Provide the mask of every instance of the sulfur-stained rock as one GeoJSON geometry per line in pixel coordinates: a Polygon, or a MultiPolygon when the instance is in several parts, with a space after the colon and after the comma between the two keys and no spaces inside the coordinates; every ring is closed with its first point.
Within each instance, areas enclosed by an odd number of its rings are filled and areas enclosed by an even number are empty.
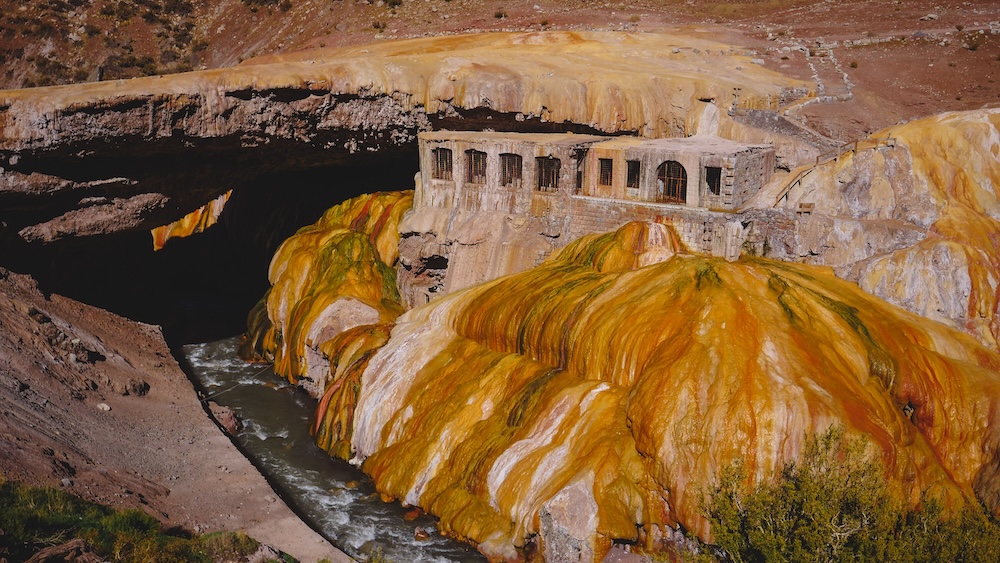
{"type": "Polygon", "coordinates": [[[802,178],[802,189],[791,192],[783,206],[792,210],[805,201],[813,206],[813,216],[803,220],[797,232],[800,260],[834,267],[842,277],[855,281],[872,294],[926,317],[965,330],[996,350],[1000,336],[1000,202],[997,191],[1000,179],[1000,110],[992,109],[929,117],[883,131],[856,149],[818,166],[802,178]]]}
{"type": "Polygon", "coordinates": [[[892,494],[912,504],[925,492],[953,507],[975,497],[997,512],[999,433],[1000,357],[966,335],[884,303],[823,269],[756,258],[728,261],[660,247],[674,238],[649,237],[652,225],[629,224],[617,233],[582,238],[537,268],[445,296],[400,316],[386,345],[371,358],[362,377],[353,420],[353,460],[371,475],[383,496],[400,499],[441,517],[440,530],[471,541],[492,558],[511,558],[535,534],[556,560],[600,560],[614,541],[645,542],[645,549],[662,549],[662,531],[683,528],[712,539],[697,499],[722,469],[739,460],[756,480],[765,479],[800,454],[806,435],[838,425],[869,438],[873,454],[885,462],[892,494]]]}
{"type": "Polygon", "coordinates": [[[386,163],[413,154],[416,132],[433,128],[486,128],[517,130],[569,130],[632,131],[648,137],[683,136],[707,129],[725,129],[728,136],[777,142],[782,160],[797,164],[800,153],[815,154],[815,149],[784,134],[753,129],[728,118],[729,109],[777,109],[781,102],[807,95],[811,86],[750,63],[749,53],[696,36],[638,33],[582,32],[538,32],[534,33],[496,33],[422,38],[334,49],[321,49],[253,59],[235,67],[172,75],[0,92],[0,219],[19,240],[47,243],[64,238],[154,228],[176,221],[230,189],[262,176],[312,167],[386,163]]]}
{"type": "Polygon", "coordinates": [[[272,288],[250,316],[250,333],[240,352],[248,359],[273,359],[275,372],[301,385],[317,398],[323,394],[331,366],[321,347],[341,333],[358,326],[392,322],[402,309],[396,288],[394,271],[386,264],[394,264],[398,251],[398,225],[404,212],[410,208],[413,192],[392,192],[355,198],[328,210],[318,222],[301,230],[283,243],[274,256],[269,273],[272,288]]]}

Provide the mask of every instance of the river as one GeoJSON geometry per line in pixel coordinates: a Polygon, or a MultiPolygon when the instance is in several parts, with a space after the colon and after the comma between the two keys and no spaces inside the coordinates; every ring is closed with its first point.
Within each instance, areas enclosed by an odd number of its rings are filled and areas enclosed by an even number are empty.
{"type": "Polygon", "coordinates": [[[345,462],[330,457],[315,445],[307,429],[316,401],[299,389],[286,383],[268,368],[250,364],[237,357],[238,336],[218,341],[183,346],[181,350],[186,369],[206,397],[233,409],[243,422],[245,428],[232,439],[267,478],[275,489],[302,518],[351,557],[362,558],[379,548],[387,559],[395,562],[458,563],[484,562],[485,558],[469,546],[444,537],[437,533],[435,519],[423,514],[412,520],[405,518],[409,511],[399,505],[382,502],[371,481],[362,472],[345,462]],[[428,533],[427,539],[416,539],[418,528],[428,533]]]}

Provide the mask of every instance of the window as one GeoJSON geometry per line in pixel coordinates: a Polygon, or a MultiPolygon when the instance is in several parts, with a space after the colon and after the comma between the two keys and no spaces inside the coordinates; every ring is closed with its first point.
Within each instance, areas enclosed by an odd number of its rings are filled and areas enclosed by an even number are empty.
{"type": "Polygon", "coordinates": [[[599,184],[603,186],[611,186],[613,178],[613,160],[606,158],[599,158],[599,184]]]}
{"type": "Polygon", "coordinates": [[[641,168],[640,161],[634,160],[629,160],[627,163],[627,177],[626,188],[633,189],[638,189],[640,185],[640,172],[641,168]]]}
{"type": "Polygon", "coordinates": [[[721,191],[721,187],[722,169],[718,167],[706,167],[705,174],[708,191],[711,195],[720,195],[721,191]]]}
{"type": "Polygon", "coordinates": [[[672,203],[678,203],[682,204],[686,202],[686,190],[687,178],[686,171],[682,165],[678,162],[670,160],[663,163],[657,168],[657,179],[655,200],[659,202],[672,203]]]}
{"type": "Polygon", "coordinates": [[[576,162],[576,178],[575,193],[578,194],[582,193],[583,189],[584,174],[586,161],[587,149],[579,148],[574,150],[573,157],[576,162]]]}
{"type": "Polygon", "coordinates": [[[522,174],[522,156],[515,154],[505,153],[500,155],[500,184],[503,186],[515,187],[516,188],[521,186],[522,174]]]}
{"type": "Polygon", "coordinates": [[[444,148],[436,148],[432,150],[432,178],[444,180],[452,180],[452,150],[444,148]]]}
{"type": "Polygon", "coordinates": [[[485,152],[470,149],[466,151],[466,161],[467,167],[466,182],[473,184],[486,184],[486,170],[487,156],[485,152]]]}
{"type": "Polygon", "coordinates": [[[536,157],[537,183],[537,189],[541,191],[556,191],[558,187],[560,168],[560,159],[551,157],[536,157]]]}

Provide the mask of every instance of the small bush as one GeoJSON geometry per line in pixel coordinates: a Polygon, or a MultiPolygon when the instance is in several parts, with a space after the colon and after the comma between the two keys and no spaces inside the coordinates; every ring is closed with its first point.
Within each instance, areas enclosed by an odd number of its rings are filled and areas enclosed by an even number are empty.
{"type": "Polygon", "coordinates": [[[859,67],[859,63],[855,60],[852,60],[850,63],[850,67],[853,69],[857,69],[859,67]]]}
{"type": "Polygon", "coordinates": [[[376,20],[372,23],[372,27],[376,30],[380,32],[381,32],[385,29],[386,25],[384,22],[376,20]]]}
{"type": "Polygon", "coordinates": [[[402,0],[386,0],[386,5],[390,8],[395,8],[401,6],[402,2],[402,0]]]}
{"type": "Polygon", "coordinates": [[[507,13],[505,11],[499,10],[495,12],[494,17],[497,19],[503,19],[507,17],[507,13]]]}
{"type": "Polygon", "coordinates": [[[834,428],[820,435],[808,437],[801,461],[785,465],[775,482],[762,484],[747,493],[743,468],[738,465],[725,469],[702,506],[711,524],[717,545],[730,561],[889,561],[908,562],[961,561],[993,561],[1000,550],[1000,526],[973,500],[955,516],[948,516],[935,500],[925,496],[917,509],[909,510],[890,495],[882,465],[870,459],[865,440],[846,437],[842,428],[834,428]]]}
{"type": "Polygon", "coordinates": [[[242,532],[217,532],[200,537],[200,541],[208,556],[214,561],[240,560],[256,552],[260,544],[242,532]]]}

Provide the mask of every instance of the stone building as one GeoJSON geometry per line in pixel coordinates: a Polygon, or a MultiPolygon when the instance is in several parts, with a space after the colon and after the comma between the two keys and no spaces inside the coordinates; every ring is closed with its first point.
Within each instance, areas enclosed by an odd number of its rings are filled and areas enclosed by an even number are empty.
{"type": "Polygon", "coordinates": [[[758,253],[765,237],[778,238],[791,227],[783,217],[767,218],[765,232],[757,232],[757,218],[744,218],[739,209],[771,178],[776,157],[772,147],[744,144],[712,136],[682,138],[648,139],[557,133],[518,133],[437,131],[419,134],[420,171],[417,175],[414,206],[401,225],[399,284],[404,302],[413,307],[439,295],[532,267],[557,249],[584,235],[611,231],[632,220],[669,222],[687,249],[735,260],[749,244],[758,253]]]}
{"type": "Polygon", "coordinates": [[[644,139],[633,137],[604,137],[591,135],[437,131],[419,134],[422,191],[418,195],[417,206],[448,207],[517,213],[530,211],[533,194],[556,194],[597,197],[730,211],[739,208],[770,179],[775,163],[775,153],[771,146],[744,144],[713,136],[697,136],[684,138],[644,139]]]}

